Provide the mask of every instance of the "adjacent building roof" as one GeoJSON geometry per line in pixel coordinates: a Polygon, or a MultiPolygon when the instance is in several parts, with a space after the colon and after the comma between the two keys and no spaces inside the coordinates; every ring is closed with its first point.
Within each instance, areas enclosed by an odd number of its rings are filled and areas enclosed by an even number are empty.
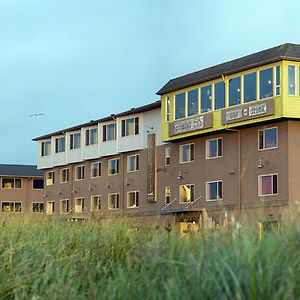
{"type": "Polygon", "coordinates": [[[195,72],[172,79],[167,82],[156,94],[161,95],[191,86],[215,79],[238,72],[267,64],[285,59],[285,60],[300,61],[300,44],[295,44],[288,43],[281,45],[275,47],[252,54],[227,62],[220,64],[195,72]]]}
{"type": "Polygon", "coordinates": [[[5,164],[0,164],[0,176],[10,176],[29,177],[43,177],[43,172],[42,170],[38,170],[36,165],[23,165],[5,164]]]}
{"type": "Polygon", "coordinates": [[[118,117],[121,117],[134,114],[141,113],[155,109],[160,108],[161,104],[160,100],[159,100],[152,103],[142,106],[135,108],[130,108],[132,109],[117,114],[113,114],[109,116],[101,118],[102,119],[93,120],[89,122],[81,124],[58,131],[34,138],[33,141],[36,141],[49,138],[56,135],[65,134],[63,133],[79,130],[83,127],[87,127],[95,125],[99,123],[104,122],[111,121],[118,117]]]}

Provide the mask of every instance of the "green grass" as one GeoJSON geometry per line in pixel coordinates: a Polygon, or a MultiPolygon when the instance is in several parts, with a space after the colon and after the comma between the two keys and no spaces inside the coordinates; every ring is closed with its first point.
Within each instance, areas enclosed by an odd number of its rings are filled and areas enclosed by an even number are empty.
{"type": "Polygon", "coordinates": [[[280,231],[267,233],[260,242],[255,230],[243,230],[238,236],[223,230],[209,231],[197,238],[181,238],[174,232],[169,233],[153,228],[135,231],[124,220],[98,223],[92,221],[83,223],[50,221],[44,219],[20,218],[0,218],[0,299],[296,299],[300,297],[300,227],[294,223],[281,227],[280,231]]]}

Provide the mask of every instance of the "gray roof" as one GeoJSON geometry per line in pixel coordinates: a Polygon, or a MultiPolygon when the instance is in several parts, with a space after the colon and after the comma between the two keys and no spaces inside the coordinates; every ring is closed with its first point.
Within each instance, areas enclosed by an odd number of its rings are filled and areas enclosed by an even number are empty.
{"type": "Polygon", "coordinates": [[[54,132],[38,137],[34,138],[33,141],[36,141],[49,138],[53,136],[63,134],[67,132],[70,132],[78,130],[82,128],[83,127],[87,127],[95,125],[101,122],[105,122],[114,120],[117,117],[121,117],[133,114],[141,113],[144,112],[159,108],[161,107],[161,102],[162,101],[159,100],[155,101],[155,102],[135,108],[131,108],[130,110],[116,114],[112,114],[109,116],[99,119],[90,121],[90,122],[85,123],[74,126],[54,132]]]}
{"type": "Polygon", "coordinates": [[[24,165],[4,164],[0,164],[0,176],[10,176],[29,177],[43,177],[43,171],[41,170],[37,170],[37,166],[35,165],[24,165]]]}
{"type": "Polygon", "coordinates": [[[285,60],[300,61],[300,45],[287,43],[287,44],[280,45],[275,47],[252,54],[227,62],[220,64],[195,72],[172,79],[167,82],[156,94],[161,95],[171,92],[184,88],[222,77],[223,76],[230,75],[238,72],[267,64],[285,59],[285,60]]]}

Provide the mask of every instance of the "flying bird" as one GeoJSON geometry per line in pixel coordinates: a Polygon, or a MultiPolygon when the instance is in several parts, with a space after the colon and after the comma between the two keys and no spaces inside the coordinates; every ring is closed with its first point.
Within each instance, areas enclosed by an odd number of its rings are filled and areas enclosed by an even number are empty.
{"type": "Polygon", "coordinates": [[[42,116],[45,114],[43,113],[35,113],[27,116],[30,117],[35,117],[42,116]]]}

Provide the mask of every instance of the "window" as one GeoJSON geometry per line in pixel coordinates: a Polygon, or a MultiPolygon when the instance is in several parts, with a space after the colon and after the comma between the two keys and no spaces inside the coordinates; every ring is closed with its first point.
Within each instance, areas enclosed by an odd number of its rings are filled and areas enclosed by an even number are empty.
{"type": "Polygon", "coordinates": [[[112,159],[108,161],[108,174],[110,175],[114,175],[119,173],[119,159],[112,159]]]}
{"type": "Polygon", "coordinates": [[[206,182],[206,200],[209,201],[219,200],[223,198],[223,192],[222,185],[222,181],[213,181],[211,182],[206,182]]]}
{"type": "Polygon", "coordinates": [[[210,112],[212,109],[212,89],[211,85],[209,85],[201,87],[201,113],[210,112]]]}
{"type": "Polygon", "coordinates": [[[137,208],[139,205],[139,193],[138,191],[134,191],[132,192],[128,192],[127,195],[127,208],[137,208]]]}
{"type": "Polygon", "coordinates": [[[194,185],[192,184],[186,184],[184,185],[180,185],[179,190],[179,195],[180,203],[188,203],[193,202],[195,198],[194,197],[194,185]]]}
{"type": "Polygon", "coordinates": [[[271,174],[267,175],[262,175],[258,176],[258,194],[259,196],[263,196],[274,195],[278,193],[278,175],[276,174],[271,174]]]}
{"type": "Polygon", "coordinates": [[[259,71],[259,81],[260,99],[262,99],[272,97],[273,97],[273,68],[268,68],[270,69],[267,69],[259,71]]]}
{"type": "Polygon", "coordinates": [[[170,97],[166,97],[166,108],[165,106],[166,112],[166,122],[169,122],[170,120],[170,97]]]}
{"type": "Polygon", "coordinates": [[[79,131],[78,133],[74,133],[70,134],[70,149],[72,150],[79,149],[81,146],[81,134],[79,131]]]}
{"type": "Polygon", "coordinates": [[[132,155],[127,157],[127,172],[131,172],[138,171],[139,169],[139,156],[138,154],[136,155],[132,155]]]}
{"type": "Polygon", "coordinates": [[[50,141],[45,141],[41,143],[41,156],[47,156],[51,154],[51,141],[49,140],[50,141]]]}
{"type": "Polygon", "coordinates": [[[222,156],[222,138],[216,138],[218,139],[214,139],[208,140],[206,142],[206,159],[210,159],[220,157],[222,156]]]}
{"type": "Polygon", "coordinates": [[[113,194],[109,194],[108,197],[108,209],[111,210],[119,209],[119,194],[117,193],[113,194]]]}
{"type": "Polygon", "coordinates": [[[54,178],[55,176],[54,171],[50,171],[46,173],[46,184],[47,186],[55,184],[54,183],[54,178]]]}
{"type": "Polygon", "coordinates": [[[271,128],[260,130],[258,131],[259,149],[259,150],[263,150],[277,148],[277,127],[273,127],[275,128],[271,128]]]}
{"type": "Polygon", "coordinates": [[[241,102],[241,81],[240,77],[236,77],[229,80],[229,106],[239,105],[241,102]]]}
{"type": "Polygon", "coordinates": [[[42,202],[36,202],[32,203],[32,212],[34,212],[43,213],[44,211],[44,203],[42,202]]]}
{"type": "Polygon", "coordinates": [[[81,180],[83,180],[85,176],[85,169],[84,171],[85,167],[82,165],[80,166],[76,166],[75,169],[75,179],[76,181],[81,180]]]}
{"type": "Polygon", "coordinates": [[[121,136],[123,137],[132,135],[136,135],[139,134],[139,117],[134,117],[136,118],[130,118],[123,120],[122,121],[122,127],[121,136]]]}
{"type": "Polygon", "coordinates": [[[84,211],[85,207],[84,202],[84,197],[79,197],[81,198],[75,198],[75,210],[74,208],[75,213],[79,213],[84,211]]]}
{"type": "Polygon", "coordinates": [[[64,199],[60,201],[60,214],[67,214],[69,211],[69,201],[68,199],[64,199]]]}
{"type": "Polygon", "coordinates": [[[109,141],[116,140],[116,123],[110,123],[112,124],[103,125],[103,141],[109,141]]]}
{"type": "Polygon", "coordinates": [[[44,187],[44,180],[42,179],[33,179],[32,184],[32,188],[35,189],[43,189],[44,187]]]}
{"type": "Polygon", "coordinates": [[[2,202],[2,212],[21,212],[22,210],[22,203],[20,202],[2,202]]]}
{"type": "Polygon", "coordinates": [[[165,204],[170,204],[171,200],[171,189],[168,185],[166,188],[165,186],[165,204]]]}
{"type": "Polygon", "coordinates": [[[179,153],[180,157],[179,162],[182,163],[190,162],[194,160],[194,144],[187,144],[183,145],[180,145],[180,149],[179,153]]]}
{"type": "Polygon", "coordinates": [[[91,178],[93,178],[100,177],[101,175],[101,162],[94,162],[96,163],[92,163],[91,166],[91,178]]]}
{"type": "Polygon", "coordinates": [[[22,180],[17,178],[2,178],[2,188],[5,189],[21,189],[22,187],[22,180]]]}
{"type": "Polygon", "coordinates": [[[175,95],[175,120],[180,119],[185,117],[185,93],[182,93],[175,95]]]}
{"type": "Polygon", "coordinates": [[[257,90],[256,85],[256,72],[255,72],[248,74],[244,75],[244,103],[245,103],[257,100],[256,99],[256,94],[257,90]]]}
{"type": "Polygon", "coordinates": [[[91,211],[100,211],[101,209],[101,196],[99,195],[95,195],[91,197],[91,211]]]}
{"type": "Polygon", "coordinates": [[[170,164],[170,148],[165,148],[165,166],[169,166],[170,164]]]}
{"type": "Polygon", "coordinates": [[[85,142],[86,146],[93,145],[97,144],[98,136],[98,132],[97,128],[92,128],[90,129],[86,129],[85,134],[86,141],[85,142]]]}
{"type": "Polygon", "coordinates": [[[276,66],[276,89],[275,93],[276,91],[276,96],[279,96],[280,94],[280,66],[276,66]]]}
{"type": "Polygon", "coordinates": [[[53,215],[54,211],[54,202],[52,201],[48,201],[46,204],[46,215],[53,215]]]}
{"type": "Polygon", "coordinates": [[[198,89],[195,89],[188,92],[188,116],[198,115],[198,89]]]}
{"type": "Polygon", "coordinates": [[[69,180],[69,169],[67,168],[63,169],[61,169],[60,172],[60,183],[67,183],[69,180]]]}
{"type": "Polygon", "coordinates": [[[225,108],[225,83],[223,82],[217,82],[219,83],[215,83],[214,88],[214,109],[216,110],[220,109],[225,108]]]}
{"type": "Polygon", "coordinates": [[[60,138],[56,138],[55,141],[55,153],[60,153],[65,152],[65,137],[58,137],[60,138]]]}
{"type": "Polygon", "coordinates": [[[288,95],[291,96],[292,96],[296,95],[295,86],[295,66],[293,65],[289,65],[288,68],[288,95]]]}

